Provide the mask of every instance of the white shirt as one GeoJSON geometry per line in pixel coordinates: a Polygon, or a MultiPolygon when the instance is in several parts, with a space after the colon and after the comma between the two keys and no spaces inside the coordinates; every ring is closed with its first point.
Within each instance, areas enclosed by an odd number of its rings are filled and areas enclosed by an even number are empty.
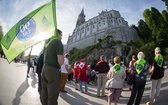
{"type": "Polygon", "coordinates": [[[112,64],[110,62],[109,65],[110,69],[112,66],[112,64]]]}
{"type": "Polygon", "coordinates": [[[69,62],[67,58],[64,58],[64,63],[61,67],[61,72],[64,73],[68,73],[66,69],[66,65],[69,65],[69,62]]]}

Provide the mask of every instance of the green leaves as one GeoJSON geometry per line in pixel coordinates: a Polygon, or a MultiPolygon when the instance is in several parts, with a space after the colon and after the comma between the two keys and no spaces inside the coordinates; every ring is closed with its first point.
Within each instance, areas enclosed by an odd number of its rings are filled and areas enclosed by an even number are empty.
{"type": "Polygon", "coordinates": [[[168,52],[164,51],[167,46],[168,40],[168,27],[167,29],[168,23],[168,13],[164,9],[161,14],[156,8],[152,7],[150,8],[152,9],[148,9],[144,10],[143,17],[144,15],[144,20],[139,20],[138,25],[138,30],[139,38],[136,45],[136,52],[142,51],[144,52],[146,57],[144,58],[150,62],[152,62],[154,54],[154,48],[158,46],[162,48],[163,52],[162,51],[163,55],[168,55],[168,52]],[[152,55],[151,53],[152,51],[152,55]]]}
{"type": "MultiPolygon", "coordinates": [[[[159,45],[158,46],[164,45],[163,43],[167,42],[168,34],[168,27],[167,29],[168,23],[168,13],[165,11],[162,12],[162,15],[156,8],[152,7],[151,6],[151,10],[147,9],[145,10],[143,14],[145,19],[145,22],[150,29],[151,33],[151,38],[152,38],[151,40],[157,41],[155,42],[159,45]]],[[[143,30],[147,27],[142,27],[141,29],[141,24],[139,25],[140,27],[140,32],[146,32],[143,30]]]]}
{"type": "Polygon", "coordinates": [[[1,40],[4,34],[2,28],[1,24],[0,26],[0,40],[1,40]]]}

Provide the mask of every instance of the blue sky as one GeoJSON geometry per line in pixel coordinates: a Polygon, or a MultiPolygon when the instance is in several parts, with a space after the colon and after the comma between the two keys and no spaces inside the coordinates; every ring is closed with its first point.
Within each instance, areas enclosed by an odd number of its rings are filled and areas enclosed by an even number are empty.
{"type": "MultiPolygon", "coordinates": [[[[161,12],[162,10],[166,10],[166,8],[165,3],[160,0],[56,0],[57,27],[63,31],[63,37],[62,41],[65,45],[66,44],[69,34],[72,34],[73,30],[74,29],[76,24],[77,18],[82,9],[83,8],[84,8],[84,12],[86,16],[86,21],[98,15],[98,13],[102,11],[103,10],[115,10],[119,11],[122,17],[127,21],[128,21],[129,25],[133,24],[137,25],[137,22],[141,19],[143,19],[143,11],[148,8],[149,9],[152,7],[154,7],[160,11],[161,12]]],[[[0,0],[0,24],[3,28],[4,34],[8,32],[10,28],[26,15],[35,9],[44,4],[50,1],[51,0],[0,0]]]]}

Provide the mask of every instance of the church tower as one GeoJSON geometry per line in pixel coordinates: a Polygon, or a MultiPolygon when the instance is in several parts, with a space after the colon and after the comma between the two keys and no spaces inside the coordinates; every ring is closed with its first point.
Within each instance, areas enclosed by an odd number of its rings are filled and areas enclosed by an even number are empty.
{"type": "Polygon", "coordinates": [[[76,23],[76,27],[81,25],[81,24],[85,23],[85,17],[84,10],[83,8],[81,12],[78,16],[78,18],[76,23]]]}

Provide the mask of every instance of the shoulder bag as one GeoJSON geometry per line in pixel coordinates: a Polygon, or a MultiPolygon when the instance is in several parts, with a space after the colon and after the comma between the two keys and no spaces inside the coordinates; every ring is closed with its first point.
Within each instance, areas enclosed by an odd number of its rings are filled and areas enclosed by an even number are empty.
{"type": "Polygon", "coordinates": [[[105,85],[105,87],[108,91],[110,87],[109,88],[110,84],[116,76],[116,74],[114,77],[108,80],[107,81],[105,85]]]}
{"type": "Polygon", "coordinates": [[[128,77],[127,80],[127,84],[129,85],[133,85],[134,77],[135,74],[134,73],[128,77]]]}

